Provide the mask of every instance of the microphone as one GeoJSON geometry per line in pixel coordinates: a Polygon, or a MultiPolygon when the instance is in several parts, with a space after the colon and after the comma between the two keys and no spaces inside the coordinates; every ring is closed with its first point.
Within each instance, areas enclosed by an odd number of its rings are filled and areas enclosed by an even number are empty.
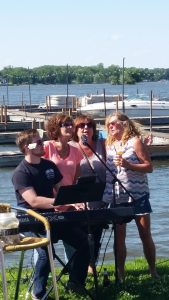
{"type": "Polygon", "coordinates": [[[86,135],[82,135],[81,138],[82,144],[84,145],[88,145],[88,140],[86,135]]]}
{"type": "MultiPolygon", "coordinates": [[[[88,142],[87,140],[87,136],[86,135],[82,135],[81,138],[81,142],[82,140],[83,145],[87,145],[88,147],[104,166],[107,171],[112,175],[113,180],[113,184],[115,184],[115,182],[118,182],[123,189],[128,195],[132,200],[133,201],[135,201],[134,197],[131,194],[127,189],[117,177],[111,170],[104,161],[91,146],[88,142]]],[[[115,202],[115,198],[113,199],[114,201],[114,208],[116,204],[115,202]]]]}

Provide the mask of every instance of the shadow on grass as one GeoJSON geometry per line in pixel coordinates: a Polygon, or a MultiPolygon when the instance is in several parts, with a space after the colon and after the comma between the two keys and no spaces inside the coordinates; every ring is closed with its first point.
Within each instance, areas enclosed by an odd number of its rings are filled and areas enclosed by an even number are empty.
{"type": "MultiPolygon", "coordinates": [[[[138,259],[131,262],[126,262],[126,276],[124,284],[115,284],[114,267],[110,265],[106,266],[108,270],[109,274],[110,284],[108,287],[103,287],[103,271],[100,272],[98,278],[98,298],[95,297],[96,300],[149,300],[169,300],[169,260],[159,260],[157,263],[157,269],[160,279],[153,279],[149,274],[147,268],[147,264],[144,259],[138,259]]],[[[59,290],[60,300],[86,300],[91,298],[86,295],[83,296],[67,291],[59,280],[59,290]]],[[[8,273],[8,285],[9,299],[14,299],[14,293],[16,282],[15,273],[13,269],[8,273]]],[[[95,296],[95,292],[93,276],[89,275],[86,283],[86,287],[93,296],[95,296]]],[[[22,279],[21,283],[19,300],[23,300],[28,286],[28,281],[22,279]]],[[[68,279],[67,274],[60,280],[66,283],[68,279]]],[[[3,299],[2,292],[2,286],[0,282],[0,299],[3,299]]],[[[27,277],[29,275],[28,270],[26,273],[27,277]]],[[[51,293],[51,298],[54,293],[51,293]]],[[[99,273],[99,267],[98,270],[99,273]]]]}

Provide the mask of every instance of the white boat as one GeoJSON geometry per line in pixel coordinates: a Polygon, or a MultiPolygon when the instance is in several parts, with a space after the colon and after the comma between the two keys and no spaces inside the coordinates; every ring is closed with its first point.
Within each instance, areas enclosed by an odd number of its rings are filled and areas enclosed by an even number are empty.
{"type": "Polygon", "coordinates": [[[76,103],[76,101],[77,97],[74,95],[68,95],[68,98],[67,95],[48,95],[50,96],[46,96],[46,101],[38,106],[38,109],[56,109],[60,110],[67,107],[67,108],[71,108],[75,107],[76,103]]]}
{"type": "MultiPolygon", "coordinates": [[[[82,105],[76,110],[80,113],[86,114],[90,114],[96,117],[99,116],[99,117],[104,116],[106,111],[106,115],[110,114],[111,113],[116,110],[124,111],[123,110],[123,102],[120,97],[120,101],[114,100],[117,98],[113,98],[113,101],[105,101],[92,103],[90,104],[82,105]]],[[[151,104],[150,97],[146,95],[142,94],[138,94],[135,96],[129,97],[125,97],[124,100],[124,105],[125,113],[129,115],[130,116],[146,116],[151,113],[150,112],[151,104]]],[[[161,100],[158,98],[153,98],[152,103],[152,110],[157,112],[167,110],[169,114],[169,101],[165,100],[161,100]]]]}
{"type": "MultiPolygon", "coordinates": [[[[104,102],[112,102],[121,101],[122,99],[122,95],[113,95],[105,94],[107,95],[101,94],[90,94],[92,95],[87,95],[79,97],[79,104],[81,107],[85,106],[89,104],[104,102]]],[[[124,99],[128,98],[127,97],[127,95],[124,95],[124,99]]]]}

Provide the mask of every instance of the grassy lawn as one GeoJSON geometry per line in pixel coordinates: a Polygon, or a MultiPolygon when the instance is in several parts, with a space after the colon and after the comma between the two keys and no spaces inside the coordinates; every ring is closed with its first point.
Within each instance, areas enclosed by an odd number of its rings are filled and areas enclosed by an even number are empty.
{"type": "MultiPolygon", "coordinates": [[[[100,271],[99,266],[97,270],[99,274],[98,279],[98,285],[99,283],[98,291],[99,299],[108,300],[114,299],[119,300],[129,300],[133,299],[142,300],[169,300],[169,260],[163,259],[157,261],[157,269],[161,279],[152,279],[147,271],[147,265],[144,259],[141,258],[136,260],[126,263],[126,278],[125,283],[119,285],[115,284],[114,269],[111,265],[106,266],[109,273],[110,283],[109,287],[103,287],[102,283],[103,281],[103,270],[100,271]]],[[[7,272],[8,284],[8,289],[9,299],[14,299],[14,291],[16,283],[16,268],[12,268],[7,272]]],[[[90,299],[87,295],[81,296],[74,293],[67,292],[60,281],[59,283],[59,290],[60,300],[70,299],[74,300],[83,299],[90,299]]],[[[31,271],[27,269],[23,271],[22,281],[21,282],[19,300],[23,300],[25,295],[28,284],[28,279],[31,271]]],[[[89,275],[87,279],[87,288],[94,296],[93,276],[89,275]]],[[[2,285],[0,281],[0,299],[3,299],[2,290],[2,285]]],[[[65,284],[68,279],[66,275],[62,277],[62,280],[65,284]]],[[[52,291],[50,295],[52,298],[52,291]]]]}

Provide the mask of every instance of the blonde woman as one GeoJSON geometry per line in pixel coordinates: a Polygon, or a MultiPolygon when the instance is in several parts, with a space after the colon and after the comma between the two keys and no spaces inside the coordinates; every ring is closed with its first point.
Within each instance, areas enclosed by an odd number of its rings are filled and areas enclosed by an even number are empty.
{"type": "MultiPolygon", "coordinates": [[[[144,254],[149,266],[149,271],[152,277],[158,277],[155,266],[155,259],[156,255],[155,250],[155,246],[151,235],[150,222],[150,214],[152,211],[149,199],[149,187],[146,173],[153,171],[151,160],[146,147],[141,138],[141,133],[133,121],[128,118],[128,116],[119,112],[117,112],[106,119],[107,138],[106,142],[107,164],[110,169],[117,177],[132,196],[131,197],[127,194],[118,182],[115,183],[115,200],[117,205],[128,205],[132,200],[136,212],[136,216],[135,220],[143,246],[144,254]]],[[[126,224],[117,225],[117,264],[119,280],[123,282],[125,274],[126,247],[125,243],[126,233],[126,224]]],[[[106,186],[103,199],[106,202],[111,204],[113,201],[113,196],[112,175],[107,171],[106,178],[106,186]]]]}

